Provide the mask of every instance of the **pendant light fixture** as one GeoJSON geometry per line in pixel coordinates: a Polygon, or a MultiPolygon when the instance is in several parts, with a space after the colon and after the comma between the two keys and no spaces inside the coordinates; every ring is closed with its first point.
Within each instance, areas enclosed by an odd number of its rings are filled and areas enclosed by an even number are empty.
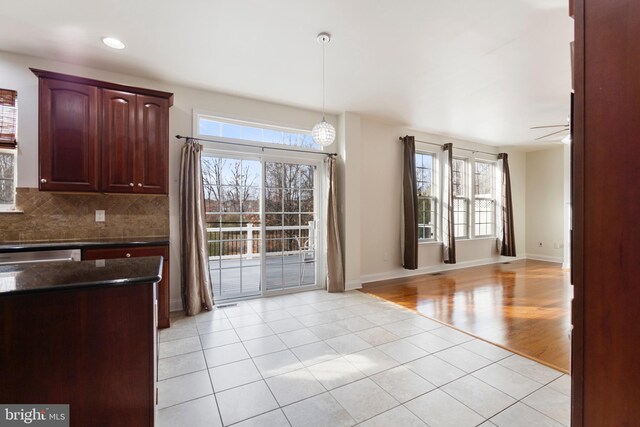
{"type": "Polygon", "coordinates": [[[323,113],[322,121],[315,125],[312,130],[312,138],[315,143],[322,146],[329,146],[334,142],[336,134],[335,129],[332,125],[325,120],[325,46],[331,39],[330,33],[323,32],[317,35],[317,40],[322,46],[322,50],[323,54],[322,59],[322,115],[323,113]]]}

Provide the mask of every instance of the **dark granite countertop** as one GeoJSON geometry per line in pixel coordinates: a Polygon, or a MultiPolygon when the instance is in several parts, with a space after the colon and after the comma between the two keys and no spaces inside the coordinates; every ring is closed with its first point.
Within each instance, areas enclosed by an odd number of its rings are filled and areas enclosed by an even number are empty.
{"type": "Polygon", "coordinates": [[[26,242],[0,242],[0,253],[47,250],[64,249],[104,248],[113,247],[135,247],[165,245],[169,244],[169,238],[165,236],[157,237],[134,237],[112,238],[101,238],[86,240],[50,241],[26,242]]]}
{"type": "Polygon", "coordinates": [[[163,261],[162,257],[157,256],[153,257],[145,257],[69,262],[54,262],[15,264],[0,265],[0,296],[15,294],[62,290],[87,287],[119,286],[146,283],[155,283],[161,279],[163,261]]]}

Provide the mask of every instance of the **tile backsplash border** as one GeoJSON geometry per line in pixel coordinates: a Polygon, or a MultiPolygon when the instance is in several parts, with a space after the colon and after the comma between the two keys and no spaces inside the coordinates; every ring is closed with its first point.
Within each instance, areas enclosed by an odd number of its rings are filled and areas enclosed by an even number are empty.
{"type": "Polygon", "coordinates": [[[169,236],[169,199],[167,195],[155,195],[84,193],[65,193],[40,191],[36,188],[18,187],[16,193],[16,209],[23,213],[0,214],[0,242],[36,242],[76,240],[80,239],[85,240],[109,238],[145,237],[162,237],[169,236]],[[106,222],[95,222],[95,210],[105,210],[106,222]]]}

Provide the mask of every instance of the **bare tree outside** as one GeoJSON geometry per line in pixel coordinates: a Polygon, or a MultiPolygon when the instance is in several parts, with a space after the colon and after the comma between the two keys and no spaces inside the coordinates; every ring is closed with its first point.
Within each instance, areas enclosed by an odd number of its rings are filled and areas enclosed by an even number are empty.
{"type": "Polygon", "coordinates": [[[15,200],[14,179],[15,155],[12,153],[0,152],[0,205],[13,205],[15,200]]]}
{"type": "MultiPolygon", "coordinates": [[[[302,241],[309,239],[308,223],[314,220],[314,167],[309,165],[277,162],[265,162],[265,174],[264,203],[267,251],[271,252],[299,250],[302,241]]],[[[250,224],[257,229],[260,225],[260,194],[262,181],[261,176],[262,165],[260,161],[246,160],[238,160],[216,157],[203,157],[202,167],[208,228],[242,228],[250,224]]],[[[241,230],[237,234],[227,230],[223,239],[217,231],[211,231],[210,240],[240,241],[246,238],[241,230]]],[[[210,247],[210,254],[227,253],[239,250],[240,243],[233,243],[239,247],[234,250],[229,242],[219,242],[217,247],[210,247]]],[[[259,251],[259,242],[255,242],[255,252],[259,251]]],[[[254,230],[255,235],[260,231],[254,230]]]]}

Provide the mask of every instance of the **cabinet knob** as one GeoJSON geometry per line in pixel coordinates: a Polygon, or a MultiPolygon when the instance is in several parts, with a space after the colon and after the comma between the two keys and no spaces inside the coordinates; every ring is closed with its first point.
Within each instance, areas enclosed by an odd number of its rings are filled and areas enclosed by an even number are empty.
{"type": "Polygon", "coordinates": [[[43,184],[46,184],[48,182],[47,179],[43,178],[39,181],[43,184]]]}
{"type": "Polygon", "coordinates": [[[126,257],[129,258],[131,257],[131,254],[130,253],[126,253],[126,257]]]}
{"type": "Polygon", "coordinates": [[[143,187],[143,184],[142,183],[138,183],[138,187],[143,187]]]}
{"type": "Polygon", "coordinates": [[[132,181],[129,185],[130,187],[134,187],[134,183],[132,181]]]}

